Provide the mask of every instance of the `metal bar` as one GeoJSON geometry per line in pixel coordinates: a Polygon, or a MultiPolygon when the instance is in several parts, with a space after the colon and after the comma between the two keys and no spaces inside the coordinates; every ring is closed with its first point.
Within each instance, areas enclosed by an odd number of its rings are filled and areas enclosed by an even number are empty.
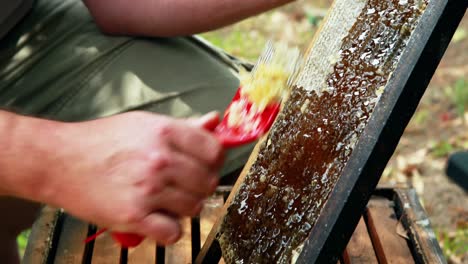
{"type": "Polygon", "coordinates": [[[164,264],[165,262],[165,247],[161,246],[157,246],[156,251],[156,264],[164,264]]]}
{"type": "Polygon", "coordinates": [[[198,216],[191,219],[191,236],[192,258],[192,262],[195,262],[197,256],[200,251],[201,247],[200,227],[200,219],[198,216]]]}

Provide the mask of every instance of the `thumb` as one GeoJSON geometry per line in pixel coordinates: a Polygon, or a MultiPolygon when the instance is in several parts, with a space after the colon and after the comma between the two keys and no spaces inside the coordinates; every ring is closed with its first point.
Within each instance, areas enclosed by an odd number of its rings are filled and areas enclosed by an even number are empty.
{"type": "Polygon", "coordinates": [[[214,111],[201,116],[203,117],[189,119],[191,120],[188,121],[193,125],[199,127],[201,127],[209,131],[213,131],[215,128],[220,122],[219,113],[215,111],[214,111]]]}

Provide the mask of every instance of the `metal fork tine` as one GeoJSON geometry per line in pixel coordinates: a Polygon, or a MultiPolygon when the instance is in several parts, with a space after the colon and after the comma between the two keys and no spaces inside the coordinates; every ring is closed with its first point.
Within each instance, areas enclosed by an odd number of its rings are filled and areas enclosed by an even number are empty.
{"type": "Polygon", "coordinates": [[[289,73],[289,77],[286,83],[287,87],[292,86],[297,77],[297,76],[302,64],[302,61],[300,57],[300,52],[298,48],[289,48],[286,44],[282,43],[274,43],[270,40],[268,40],[262,52],[252,70],[250,74],[251,77],[250,82],[251,85],[255,84],[255,83],[259,77],[256,73],[260,64],[277,64],[285,69],[289,73]]]}

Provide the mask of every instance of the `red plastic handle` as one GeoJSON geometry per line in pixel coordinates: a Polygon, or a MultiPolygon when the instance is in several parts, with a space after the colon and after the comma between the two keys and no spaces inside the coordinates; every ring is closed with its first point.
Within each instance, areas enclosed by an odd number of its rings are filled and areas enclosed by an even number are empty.
{"type": "MultiPolygon", "coordinates": [[[[138,246],[145,238],[145,237],[135,234],[119,232],[111,232],[111,236],[113,239],[115,241],[125,248],[129,248],[138,246]]],[[[84,243],[88,243],[94,240],[103,233],[109,230],[107,228],[103,228],[92,235],[88,237],[84,240],[84,243]]]]}
{"type": "Polygon", "coordinates": [[[142,236],[137,234],[127,233],[116,232],[112,232],[111,235],[114,240],[119,243],[122,247],[129,248],[135,247],[139,245],[139,244],[146,238],[142,236]]]}

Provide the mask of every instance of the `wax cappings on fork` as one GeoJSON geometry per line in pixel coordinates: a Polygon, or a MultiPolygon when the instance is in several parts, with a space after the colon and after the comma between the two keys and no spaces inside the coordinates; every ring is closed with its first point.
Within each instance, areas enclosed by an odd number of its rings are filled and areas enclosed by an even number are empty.
{"type": "Polygon", "coordinates": [[[249,99],[257,108],[261,110],[269,104],[279,101],[284,97],[296,76],[300,65],[299,49],[295,48],[289,48],[286,44],[282,43],[275,44],[268,42],[257,63],[254,67],[251,73],[241,72],[241,93],[249,99]]]}
{"type": "Polygon", "coordinates": [[[258,61],[250,73],[242,72],[240,74],[241,83],[239,88],[231,103],[226,110],[222,121],[214,131],[225,147],[231,147],[239,146],[256,140],[268,131],[273,123],[279,111],[282,99],[287,95],[296,78],[301,65],[301,60],[300,53],[298,48],[291,48],[283,43],[276,43],[268,42],[258,61]]]}

